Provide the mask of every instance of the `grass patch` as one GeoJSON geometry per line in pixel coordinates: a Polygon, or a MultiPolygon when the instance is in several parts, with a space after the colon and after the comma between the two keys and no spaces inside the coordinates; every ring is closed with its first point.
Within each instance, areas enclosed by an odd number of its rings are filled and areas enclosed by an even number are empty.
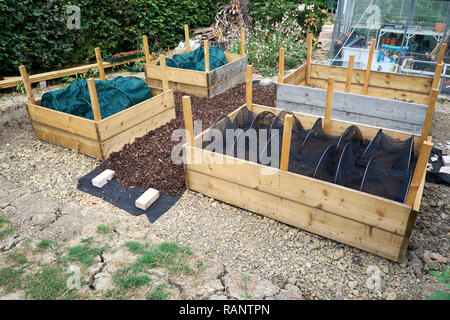
{"type": "Polygon", "coordinates": [[[18,266],[24,265],[24,264],[28,263],[27,257],[25,252],[21,251],[13,251],[7,255],[6,260],[8,262],[13,263],[18,266]]]}
{"type": "Polygon", "coordinates": [[[170,292],[166,291],[167,285],[166,283],[161,283],[163,284],[158,285],[154,290],[147,294],[146,298],[149,300],[166,300],[170,298],[171,294],[170,292]]]}
{"type": "Polygon", "coordinates": [[[120,270],[115,273],[113,277],[113,281],[119,288],[126,289],[136,288],[144,285],[152,281],[152,280],[148,275],[144,274],[139,274],[134,270],[129,269],[131,270],[120,270]]]}
{"type": "Polygon", "coordinates": [[[113,230],[114,229],[110,226],[102,224],[97,227],[97,233],[102,234],[108,234],[112,232],[113,230]]]}
{"type": "Polygon", "coordinates": [[[45,266],[38,272],[27,276],[26,283],[26,289],[25,294],[27,298],[35,300],[72,300],[78,298],[78,294],[75,289],[67,289],[67,280],[69,276],[62,266],[45,266]]]}
{"type": "Polygon", "coordinates": [[[91,247],[91,242],[85,242],[86,244],[68,248],[68,257],[69,261],[78,261],[88,267],[90,266],[95,262],[95,258],[101,254],[106,251],[106,246],[97,248],[98,247],[91,247]]]}
{"type": "Polygon", "coordinates": [[[143,254],[147,246],[141,243],[132,241],[133,242],[127,242],[125,245],[128,249],[131,252],[135,254],[143,254]]]}
{"type": "Polygon", "coordinates": [[[0,218],[0,239],[3,239],[13,234],[14,230],[15,230],[8,219],[4,218],[0,218]]]}
{"type": "Polygon", "coordinates": [[[39,251],[43,251],[48,249],[52,247],[56,243],[55,241],[50,239],[45,239],[44,237],[37,245],[37,247],[39,251]]]}
{"type": "Polygon", "coordinates": [[[8,293],[22,289],[23,281],[22,277],[24,273],[24,269],[22,268],[7,267],[0,269],[0,286],[4,288],[7,294],[8,293]]]}

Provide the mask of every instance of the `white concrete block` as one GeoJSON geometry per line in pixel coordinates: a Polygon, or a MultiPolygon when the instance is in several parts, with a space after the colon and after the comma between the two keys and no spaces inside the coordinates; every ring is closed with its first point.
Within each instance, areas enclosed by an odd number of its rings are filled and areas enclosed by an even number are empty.
{"type": "Polygon", "coordinates": [[[92,185],[96,187],[101,188],[110,181],[113,177],[115,173],[115,171],[108,169],[107,169],[101,173],[94,178],[92,180],[92,185]]]}
{"type": "Polygon", "coordinates": [[[444,165],[446,166],[450,166],[450,156],[448,155],[444,156],[442,156],[444,165]]]}
{"type": "Polygon", "coordinates": [[[443,173],[450,174],[450,166],[442,166],[439,171],[439,173],[443,173]]]}
{"type": "Polygon", "coordinates": [[[135,202],[135,206],[140,209],[145,210],[149,207],[158,199],[160,194],[158,190],[151,188],[150,188],[144,192],[135,202]]]}

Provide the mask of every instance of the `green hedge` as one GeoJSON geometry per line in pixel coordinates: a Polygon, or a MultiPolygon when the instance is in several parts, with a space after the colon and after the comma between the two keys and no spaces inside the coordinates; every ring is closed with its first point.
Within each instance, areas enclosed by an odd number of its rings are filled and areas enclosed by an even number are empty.
{"type": "Polygon", "coordinates": [[[0,75],[18,75],[18,65],[24,64],[34,73],[58,69],[68,66],[86,63],[95,57],[94,48],[100,45],[103,54],[113,54],[119,52],[135,50],[141,46],[141,36],[147,33],[150,45],[156,49],[171,47],[184,39],[183,25],[187,23],[192,29],[212,24],[219,4],[227,1],[221,0],[181,0],[177,1],[151,0],[68,0],[55,1],[28,0],[0,0],[0,75]],[[81,8],[81,30],[70,30],[66,24],[67,15],[66,10],[69,5],[75,5],[81,8]]]}

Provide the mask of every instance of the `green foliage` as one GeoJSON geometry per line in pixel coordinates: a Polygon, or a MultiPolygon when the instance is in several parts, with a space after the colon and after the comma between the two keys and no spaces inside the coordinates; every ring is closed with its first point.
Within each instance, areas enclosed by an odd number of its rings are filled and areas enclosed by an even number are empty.
{"type": "Polygon", "coordinates": [[[55,241],[50,239],[44,239],[46,238],[42,239],[41,240],[37,245],[37,247],[39,251],[43,251],[52,247],[56,243],[55,241]]]}
{"type": "Polygon", "coordinates": [[[28,263],[27,257],[25,252],[18,250],[16,250],[11,252],[7,255],[6,260],[8,262],[14,263],[16,266],[20,266],[25,264],[28,263]]]}
{"type": "Polygon", "coordinates": [[[166,291],[167,285],[166,283],[161,283],[163,284],[158,285],[155,289],[148,294],[146,298],[149,300],[166,300],[170,298],[171,294],[171,293],[166,291]]]}
{"type": "Polygon", "coordinates": [[[120,288],[125,289],[135,288],[144,285],[148,283],[152,280],[148,275],[144,274],[138,274],[133,270],[120,270],[114,274],[113,280],[116,285],[120,288]]]}
{"type": "Polygon", "coordinates": [[[13,233],[15,229],[14,228],[11,224],[9,220],[5,218],[0,218],[0,239],[3,239],[9,236],[13,233]]]}
{"type": "Polygon", "coordinates": [[[24,269],[22,268],[7,267],[0,269],[0,287],[2,287],[5,291],[7,293],[15,291],[22,289],[22,277],[24,273],[24,269]]]}
{"type": "Polygon", "coordinates": [[[104,234],[108,234],[108,233],[112,232],[112,228],[110,226],[106,225],[102,224],[104,225],[99,225],[97,228],[97,233],[104,234]]]}
{"type": "Polygon", "coordinates": [[[68,256],[69,261],[78,261],[84,264],[84,265],[88,267],[92,265],[95,261],[95,258],[101,254],[106,250],[106,247],[96,248],[98,247],[91,247],[91,246],[90,242],[86,244],[73,247],[69,247],[68,250],[69,255],[68,256]]]}
{"type": "MultiPolygon", "coordinates": [[[[442,272],[441,273],[431,269],[430,274],[435,277],[437,281],[441,282],[448,289],[450,289],[450,266],[448,266],[446,270],[442,272]]],[[[450,294],[437,290],[435,290],[435,296],[430,296],[426,298],[429,300],[450,300],[450,294]]]]}
{"type": "Polygon", "coordinates": [[[65,66],[83,64],[95,58],[94,47],[101,47],[103,56],[138,49],[141,45],[142,35],[147,34],[151,46],[156,50],[174,46],[185,38],[183,25],[187,24],[192,28],[208,26],[213,22],[219,2],[224,4],[224,0],[182,0],[178,1],[148,0],[115,1],[105,0],[63,0],[59,1],[31,0],[0,0],[0,59],[3,63],[0,71],[1,75],[17,75],[19,65],[23,64],[34,73],[59,69],[65,66]],[[71,30],[66,26],[67,18],[66,9],[70,5],[77,5],[81,10],[81,30],[71,30]]]}

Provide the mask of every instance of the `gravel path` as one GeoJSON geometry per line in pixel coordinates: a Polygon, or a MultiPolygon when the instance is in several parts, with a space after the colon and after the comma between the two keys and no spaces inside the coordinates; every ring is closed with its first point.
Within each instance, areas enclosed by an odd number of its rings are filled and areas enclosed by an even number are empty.
{"type": "MultiPolygon", "coordinates": [[[[442,289],[437,281],[427,273],[430,269],[442,270],[448,265],[450,244],[450,187],[426,183],[422,207],[415,227],[405,263],[397,264],[370,254],[231,206],[190,191],[185,192],[177,204],[153,224],[146,224],[145,233],[164,239],[174,239],[191,246],[202,254],[224,265],[227,269],[254,274],[259,278],[269,280],[279,287],[297,286],[304,298],[319,299],[423,299],[438,289],[442,289]]],[[[120,210],[104,202],[76,190],[76,180],[93,169],[99,161],[67,149],[40,141],[35,138],[24,107],[25,96],[4,94],[0,99],[0,115],[0,177],[24,187],[33,187],[44,195],[64,202],[75,201],[98,210],[118,214],[119,219],[124,216],[120,210]]],[[[450,121],[450,103],[438,104],[431,132],[435,143],[449,153],[450,131],[448,125],[450,121]]]]}

